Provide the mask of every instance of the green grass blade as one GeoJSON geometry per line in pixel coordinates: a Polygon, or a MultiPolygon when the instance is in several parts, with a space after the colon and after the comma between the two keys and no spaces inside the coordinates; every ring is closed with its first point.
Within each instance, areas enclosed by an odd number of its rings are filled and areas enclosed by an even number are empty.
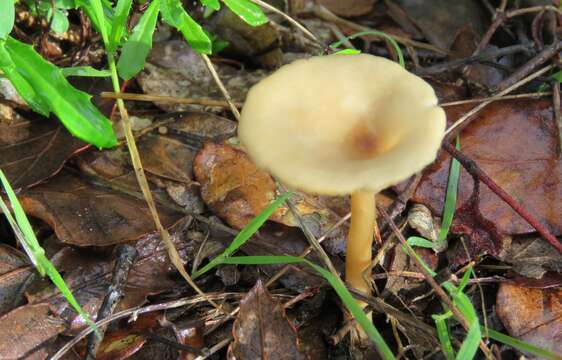
{"type": "Polygon", "coordinates": [[[132,34],[123,47],[117,65],[118,72],[123,79],[128,80],[132,78],[144,68],[146,59],[152,47],[152,38],[156,25],[160,9],[160,0],[154,0],[142,16],[137,25],[133,28],[132,34]]]}
{"type": "MultiPolygon", "coordinates": [[[[439,248],[443,249],[443,245],[448,235],[456,208],[458,189],[458,184],[460,176],[460,163],[455,159],[451,157],[451,163],[444,206],[441,229],[439,236],[439,248]]],[[[458,136],[456,146],[460,151],[460,140],[458,136]]]]}
{"type": "Polygon", "coordinates": [[[247,23],[252,26],[259,26],[264,24],[269,21],[267,17],[261,8],[261,7],[249,0],[222,0],[228,8],[242,19],[247,23]]]}
{"type": "Polygon", "coordinates": [[[415,236],[412,236],[407,239],[407,243],[411,246],[415,246],[425,248],[433,249],[435,245],[433,242],[424,238],[415,236]]]}
{"type": "Polygon", "coordinates": [[[3,200],[0,197],[0,207],[7,218],[15,233],[30,259],[42,276],[46,274],[61,292],[66,299],[73,308],[97,334],[97,328],[86,312],[84,312],[77,301],[52,263],[46,257],[43,248],[39,245],[34,232],[28,219],[5,175],[0,168],[0,182],[7,194],[15,216],[15,221],[3,200]]]}
{"type": "MultiPolygon", "coordinates": [[[[67,81],[59,68],[44,59],[31,46],[9,37],[4,46],[15,67],[13,70],[9,68],[5,72],[6,76],[17,84],[18,78],[23,78],[33,89],[36,95],[61,121],[72,134],[83,140],[93,144],[100,148],[107,148],[116,145],[117,141],[110,122],[90,101],[90,95],[75,88],[67,81]]],[[[16,89],[21,90],[16,85],[16,89]]]]}
{"type": "Polygon", "coordinates": [[[115,9],[115,14],[112,22],[111,31],[109,35],[107,51],[113,53],[114,53],[120,44],[123,37],[127,32],[126,26],[128,18],[132,4],[132,0],[118,0],[115,9]]]}
{"type": "Polygon", "coordinates": [[[352,55],[361,54],[361,51],[357,49],[354,49],[350,48],[348,49],[344,49],[336,51],[334,54],[343,55],[352,55]]]}
{"type": "Polygon", "coordinates": [[[0,40],[5,40],[13,28],[15,16],[14,0],[0,0],[0,40]]]}
{"type": "Polygon", "coordinates": [[[243,256],[239,257],[232,257],[223,259],[221,263],[228,264],[262,265],[275,264],[293,264],[300,263],[308,265],[316,271],[328,281],[340,298],[359,324],[363,328],[375,345],[381,357],[388,360],[395,359],[394,355],[372,322],[365,314],[362,308],[347,289],[341,279],[335,276],[327,270],[309,261],[299,257],[289,256],[243,256]]]}
{"type": "Polygon", "coordinates": [[[111,30],[111,25],[105,21],[105,16],[103,6],[101,0],[90,0],[89,2],[93,11],[93,14],[88,14],[90,18],[95,17],[95,21],[100,25],[98,30],[100,33],[106,49],[109,48],[109,34],[111,30]]]}
{"type": "Polygon", "coordinates": [[[95,29],[103,36],[103,31],[107,34],[110,32],[113,15],[113,10],[111,7],[111,3],[104,1],[102,4],[102,17],[98,20],[98,11],[93,7],[92,1],[86,0],[76,0],[76,5],[82,9],[86,14],[91,21],[95,29]]]}
{"type": "Polygon", "coordinates": [[[161,11],[164,22],[180,31],[191,47],[198,52],[205,54],[210,54],[212,51],[212,41],[203,29],[185,10],[182,5],[181,0],[162,0],[161,5],[161,11]]]}
{"type": "Polygon", "coordinates": [[[333,43],[329,47],[332,49],[336,49],[342,45],[345,41],[357,38],[363,36],[368,35],[372,35],[384,38],[385,40],[389,42],[396,52],[398,59],[399,64],[405,69],[405,63],[403,53],[400,47],[396,41],[391,36],[384,32],[373,30],[369,31],[363,31],[353,34],[333,43]]]}
{"type": "Polygon", "coordinates": [[[474,359],[475,355],[478,350],[480,341],[482,337],[481,335],[480,326],[476,320],[470,327],[466,337],[461,346],[457,355],[456,359],[461,360],[474,359]]]}
{"type": "Polygon", "coordinates": [[[522,352],[526,353],[531,354],[537,357],[548,360],[562,360],[562,355],[558,354],[552,352],[538,347],[521,340],[512,337],[502,333],[488,328],[486,333],[486,329],[482,326],[482,330],[486,335],[486,336],[496,341],[500,342],[504,344],[512,347],[522,352]]]}
{"type": "Polygon", "coordinates": [[[453,315],[449,310],[447,313],[443,314],[436,315],[432,315],[433,320],[435,321],[437,332],[438,337],[441,345],[441,349],[447,360],[451,360],[455,359],[455,353],[451,342],[447,320],[453,315]]]}
{"type": "Polygon", "coordinates": [[[99,70],[94,68],[90,66],[75,66],[77,67],[72,67],[60,68],[62,74],[66,77],[76,76],[79,77],[111,77],[111,73],[108,69],[103,70],[99,70]]]}
{"type": "Polygon", "coordinates": [[[249,240],[253,235],[283,202],[284,202],[293,194],[290,192],[285,192],[265,209],[240,231],[227,248],[219,255],[213,259],[206,265],[192,274],[192,278],[194,279],[205,273],[221,263],[228,257],[242,246],[245,242],[249,240]]]}

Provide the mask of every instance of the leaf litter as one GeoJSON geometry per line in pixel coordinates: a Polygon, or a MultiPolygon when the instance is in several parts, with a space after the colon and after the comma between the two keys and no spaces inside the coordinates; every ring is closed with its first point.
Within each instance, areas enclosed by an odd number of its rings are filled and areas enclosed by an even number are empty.
{"type": "MultiPolygon", "coordinates": [[[[133,244],[140,252],[125,285],[125,294],[116,311],[193,295],[171,266],[142,199],[126,152],[121,148],[97,152],[72,136],[55,121],[27,116],[9,93],[2,94],[15,107],[0,118],[0,165],[8,174],[28,214],[52,228],[41,236],[47,252],[86,311],[95,316],[111,283],[115,244],[133,244]]],[[[137,132],[141,156],[163,220],[187,267],[214,257],[230,243],[233,234],[261,212],[281,192],[273,178],[256,168],[236,144],[236,124],[224,107],[208,106],[202,100],[200,105],[179,105],[157,101],[156,106],[127,103],[143,120],[137,132]],[[188,110],[180,115],[168,113],[188,110]]],[[[130,324],[118,323],[106,336],[99,353],[100,358],[141,358],[157,351],[188,360],[232,334],[233,340],[221,358],[251,359],[257,353],[288,358],[304,358],[303,353],[341,354],[345,344],[335,340],[342,322],[325,309],[334,296],[324,290],[327,282],[305,267],[291,266],[272,292],[292,298],[321,287],[323,295],[306,298],[287,311],[268,291],[261,280],[275,275],[284,266],[230,266],[202,277],[200,284],[208,292],[234,290],[246,293],[234,322],[225,322],[203,302],[169,318],[157,311],[130,324]],[[174,343],[192,346],[199,351],[174,350],[152,334],[153,328],[174,343]],[[305,336],[307,326],[322,334],[315,337],[305,336]],[[292,316],[307,313],[297,327],[292,316]]],[[[458,202],[449,239],[451,245],[443,256],[426,249],[415,250],[431,268],[446,277],[472,261],[482,284],[485,300],[496,299],[496,309],[481,309],[500,321],[510,335],[556,352],[562,330],[559,323],[560,255],[534,234],[535,230],[483,184],[475,186],[473,178],[463,169],[460,178],[458,202]],[[500,289],[484,284],[491,279],[500,289]],[[509,268],[510,272],[499,272],[494,268],[509,268]]],[[[494,102],[475,115],[460,135],[462,151],[556,235],[561,236],[558,130],[551,100],[517,99],[494,102]]],[[[315,4],[305,1],[279,1],[294,15],[306,9],[317,15],[320,4],[344,19],[328,23],[325,18],[299,18],[328,43],[359,30],[354,25],[384,29],[409,41],[425,40],[437,48],[454,51],[449,58],[421,47],[406,56],[415,72],[473,56],[490,24],[483,5],[464,0],[450,7],[433,0],[421,7],[414,1],[381,2],[357,0],[342,8],[338,2],[323,0],[315,4]]],[[[0,357],[48,356],[85,326],[50,285],[33,277],[29,265],[14,248],[4,245],[0,249],[0,322],[15,326],[5,329],[1,339],[26,339],[16,343],[0,340],[0,357]],[[22,329],[22,325],[32,319],[35,325],[22,329]]],[[[224,8],[206,21],[210,30],[231,44],[213,63],[235,103],[242,103],[249,88],[279,65],[317,52],[319,48],[273,15],[274,22],[252,29],[224,8]]],[[[145,94],[220,100],[223,96],[197,53],[162,26],[145,68],[129,87],[145,94]]],[[[382,291],[377,300],[396,309],[397,318],[431,321],[428,314],[436,308],[431,294],[414,265],[398,246],[383,255],[375,268],[375,286],[382,291]]],[[[430,78],[442,102],[487,96],[520,62],[515,51],[489,60],[447,68],[430,78]]],[[[341,271],[347,225],[337,225],[349,210],[349,200],[297,193],[292,197],[303,221],[317,239],[327,235],[324,244],[336,268],[341,271]]],[[[301,255],[309,245],[293,213],[283,205],[240,251],[249,255],[301,255]]],[[[432,236],[441,217],[451,159],[444,151],[435,163],[426,169],[403,210],[408,211],[414,203],[427,205],[425,224],[402,225],[405,233],[432,236]]],[[[352,44],[374,54],[393,57],[392,50],[366,35],[352,44]]],[[[389,341],[417,340],[413,332],[389,316],[393,328],[384,334],[389,341]]],[[[507,44],[516,44],[510,28],[499,26],[499,34],[486,49],[492,53],[507,44]]],[[[404,184],[383,193],[385,208],[390,208],[406,190],[404,184]]],[[[447,106],[448,119],[451,124],[474,105],[447,106]]],[[[383,224],[380,228],[383,241],[392,237],[383,224]]],[[[375,317],[376,323],[388,328],[380,312],[375,317]]],[[[86,52],[85,62],[96,59],[96,54],[86,52]]],[[[91,86],[89,92],[100,92],[103,86],[91,86]]],[[[428,347],[411,351],[420,357],[428,347]]],[[[234,307],[238,302],[225,300],[225,306],[234,307]]],[[[10,239],[0,225],[0,235],[10,239]]],[[[404,221],[404,211],[395,220],[404,221]]]]}

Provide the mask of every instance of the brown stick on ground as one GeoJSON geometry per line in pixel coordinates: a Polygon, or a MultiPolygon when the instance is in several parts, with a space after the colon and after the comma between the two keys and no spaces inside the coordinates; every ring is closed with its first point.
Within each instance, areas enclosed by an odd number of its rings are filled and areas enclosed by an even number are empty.
{"type": "Polygon", "coordinates": [[[562,244],[546,227],[510,195],[506,192],[494,181],[472,160],[448,142],[444,142],[442,146],[444,150],[448,152],[453,157],[466,169],[468,173],[477,178],[486,185],[493,192],[509,205],[514,211],[524,219],[562,255],[562,244]]]}

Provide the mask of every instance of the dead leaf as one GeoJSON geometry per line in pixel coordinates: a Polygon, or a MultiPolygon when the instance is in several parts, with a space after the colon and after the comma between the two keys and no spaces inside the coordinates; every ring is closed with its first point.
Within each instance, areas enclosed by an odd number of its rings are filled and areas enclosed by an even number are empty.
{"type": "MultiPolygon", "coordinates": [[[[177,271],[174,266],[170,263],[165,246],[161,241],[159,235],[151,233],[144,236],[133,244],[138,252],[138,257],[130,271],[124,291],[124,296],[117,306],[115,312],[143,304],[147,296],[156,294],[178,287],[178,282],[173,276],[177,271]]],[[[53,257],[52,261],[59,271],[64,273],[64,279],[78,301],[86,312],[95,317],[110,284],[114,265],[114,260],[110,254],[94,254],[69,247],[65,247],[53,257]]],[[[52,310],[58,314],[70,324],[68,334],[74,334],[82,329],[87,325],[76,314],[54,286],[50,286],[28,294],[29,303],[49,303],[52,310]]],[[[186,263],[194,251],[192,243],[188,241],[185,231],[190,219],[185,219],[176,224],[169,230],[170,236],[182,259],[186,263]]]]}
{"type": "Polygon", "coordinates": [[[68,158],[88,145],[74,137],[64,128],[60,122],[44,118],[25,119],[21,118],[11,123],[0,122],[0,167],[5,173],[13,188],[28,187],[39,183],[59,171],[68,158]]]}
{"type": "Polygon", "coordinates": [[[34,272],[25,255],[16,249],[4,244],[0,244],[0,314],[3,314],[22,304],[25,300],[23,287],[28,279],[34,272]]]}
{"type": "Polygon", "coordinates": [[[555,251],[553,251],[551,246],[541,238],[518,238],[512,240],[506,251],[498,256],[499,259],[513,266],[512,270],[528,278],[540,279],[548,271],[562,273],[562,255],[555,251]]]}
{"type": "Polygon", "coordinates": [[[224,219],[232,226],[239,229],[243,228],[249,222],[275,199],[275,184],[270,175],[259,169],[252,163],[244,152],[229,145],[223,145],[212,143],[206,143],[198,153],[194,161],[194,172],[196,180],[201,184],[201,195],[206,204],[219,216],[224,219]]]}
{"type": "Polygon", "coordinates": [[[471,26],[476,33],[480,35],[484,33],[487,25],[484,19],[488,19],[484,10],[479,3],[471,0],[458,0],[453,2],[446,0],[397,0],[396,3],[407,13],[410,18],[420,29],[426,38],[433,44],[444,49],[449,49],[459,30],[463,27],[467,25],[471,26]]]}
{"type": "Polygon", "coordinates": [[[40,304],[36,305],[27,305],[19,307],[6,314],[0,318],[1,325],[0,330],[0,359],[12,359],[27,358],[33,352],[37,350],[36,348],[45,342],[61,333],[66,328],[63,320],[55,316],[51,315],[48,304],[40,304]]]}
{"type": "Polygon", "coordinates": [[[240,311],[233,325],[233,341],[229,348],[229,358],[238,360],[255,359],[268,359],[272,360],[285,359],[303,359],[307,358],[297,348],[298,339],[296,331],[287,319],[283,307],[278,301],[274,300],[259,280],[240,303],[240,311]]]}
{"type": "MultiPolygon", "coordinates": [[[[51,226],[60,240],[65,243],[80,246],[108,246],[134,240],[147,233],[154,231],[154,224],[152,218],[144,201],[100,187],[95,187],[70,174],[60,174],[48,182],[23,193],[20,198],[23,207],[27,214],[40,218],[51,226]]],[[[160,207],[159,214],[164,226],[169,226],[179,219],[178,215],[160,207]]]]}
{"type": "Polygon", "coordinates": [[[345,1],[337,0],[317,0],[318,4],[325,6],[329,10],[335,14],[341,16],[345,17],[349,17],[365,15],[372,10],[374,5],[377,0],[349,0],[345,1]]]}
{"type": "Polygon", "coordinates": [[[517,286],[507,283],[501,283],[498,291],[496,303],[496,311],[502,322],[510,335],[524,341],[559,354],[562,353],[562,289],[533,289],[517,286]]]}
{"type": "MultiPolygon", "coordinates": [[[[562,219],[559,215],[562,211],[562,186],[560,182],[562,167],[557,155],[558,137],[550,100],[526,100],[518,99],[514,101],[494,102],[480,112],[468,127],[461,134],[462,151],[471,158],[500,186],[524,206],[542,222],[556,235],[562,235],[562,219]]],[[[478,212],[481,216],[480,223],[485,222],[494,226],[498,233],[512,235],[529,233],[535,230],[483,184],[481,184],[477,202],[478,212]]],[[[450,158],[447,153],[442,153],[433,165],[428,168],[411,200],[427,205],[436,214],[441,214],[442,210],[449,170],[450,158]]],[[[468,206],[473,190],[473,178],[462,168],[460,179],[456,214],[454,224],[475,222],[475,219],[469,221],[468,206]]],[[[452,122],[472,106],[447,107],[448,120],[452,122]]]]}

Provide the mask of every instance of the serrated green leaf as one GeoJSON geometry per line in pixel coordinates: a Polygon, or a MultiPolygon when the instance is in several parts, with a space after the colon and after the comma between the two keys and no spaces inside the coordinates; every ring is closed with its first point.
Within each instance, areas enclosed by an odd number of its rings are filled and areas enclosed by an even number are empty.
{"type": "Polygon", "coordinates": [[[18,93],[31,108],[34,111],[44,116],[48,116],[50,112],[50,108],[48,104],[43,101],[38,95],[29,82],[16,70],[16,66],[13,62],[10,55],[5,47],[5,41],[0,41],[0,69],[4,73],[4,77],[8,78],[18,93]]]}
{"type": "Polygon", "coordinates": [[[114,53],[120,44],[123,37],[126,33],[126,25],[129,14],[132,4],[132,0],[118,0],[117,4],[115,8],[115,13],[112,24],[111,32],[109,36],[109,42],[108,46],[107,51],[114,53]]]}
{"type": "Polygon", "coordinates": [[[9,37],[5,44],[5,48],[15,66],[15,72],[33,88],[37,97],[41,99],[42,103],[48,105],[49,110],[55,114],[72,134],[83,140],[93,144],[100,148],[108,148],[116,145],[117,141],[110,122],[90,101],[91,96],[73,87],[62,74],[61,70],[41,57],[31,46],[9,37]]]}
{"type": "Polygon", "coordinates": [[[110,77],[111,75],[110,70],[99,70],[94,68],[90,66],[79,66],[75,67],[60,68],[62,74],[66,77],[74,76],[81,77],[110,77]]]}
{"type": "Polygon", "coordinates": [[[180,31],[191,47],[198,52],[205,54],[210,54],[212,51],[212,41],[202,28],[184,9],[180,0],[162,0],[161,5],[162,19],[163,17],[164,22],[180,31]]]}
{"type": "Polygon", "coordinates": [[[216,11],[218,11],[220,8],[220,4],[219,0],[200,0],[200,1],[203,5],[216,11]]]}
{"type": "Polygon", "coordinates": [[[69,27],[68,15],[66,11],[61,9],[56,8],[53,15],[51,22],[51,29],[56,33],[63,33],[67,31],[69,27]]]}
{"type": "Polygon", "coordinates": [[[160,0],[154,0],[142,16],[138,23],[134,28],[131,36],[122,48],[121,55],[117,64],[117,68],[121,77],[126,80],[130,79],[144,68],[145,61],[152,47],[152,38],[156,25],[160,8],[160,0]]]}
{"type": "Polygon", "coordinates": [[[236,14],[247,23],[252,26],[259,26],[264,24],[269,21],[267,17],[261,8],[256,4],[249,0],[223,0],[229,9],[236,14]]]}
{"type": "Polygon", "coordinates": [[[0,40],[6,39],[6,38],[10,33],[13,27],[14,23],[15,15],[14,0],[0,0],[0,40]]]}

